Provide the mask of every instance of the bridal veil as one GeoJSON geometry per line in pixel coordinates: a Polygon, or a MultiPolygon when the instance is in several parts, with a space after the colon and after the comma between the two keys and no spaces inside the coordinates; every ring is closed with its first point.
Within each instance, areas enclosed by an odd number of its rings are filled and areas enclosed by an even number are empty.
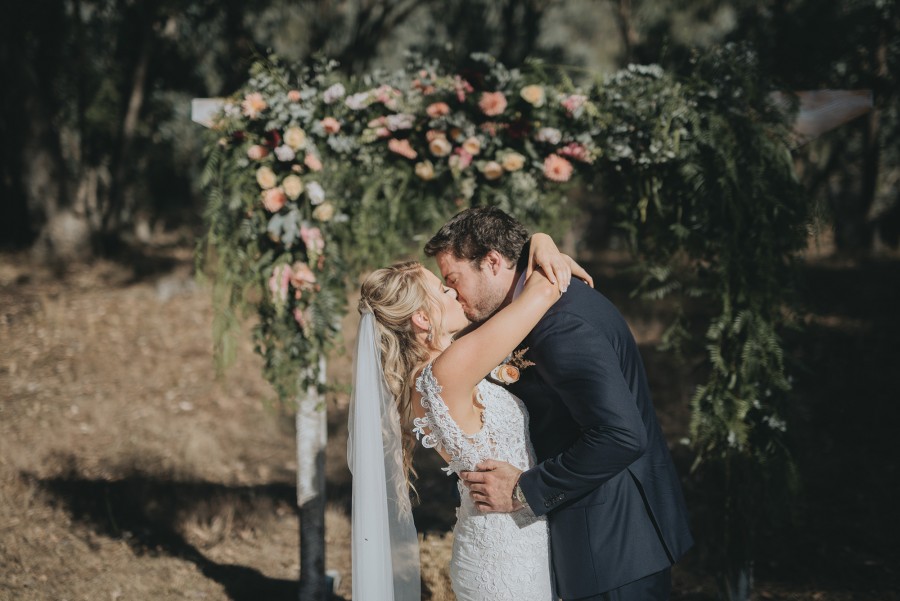
{"type": "Polygon", "coordinates": [[[420,601],[421,595],[418,540],[413,519],[402,456],[401,425],[396,405],[384,379],[380,355],[379,337],[373,313],[366,311],[361,314],[354,366],[354,381],[349,413],[348,464],[352,473],[352,591],[354,601],[420,601]]]}

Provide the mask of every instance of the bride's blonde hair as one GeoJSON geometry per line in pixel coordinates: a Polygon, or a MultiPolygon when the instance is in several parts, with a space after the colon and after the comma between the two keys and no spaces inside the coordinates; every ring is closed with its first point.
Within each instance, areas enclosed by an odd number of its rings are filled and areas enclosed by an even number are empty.
{"type": "Polygon", "coordinates": [[[386,383],[395,400],[400,417],[403,443],[403,465],[407,478],[407,485],[411,488],[410,476],[416,475],[412,465],[412,457],[416,442],[412,429],[413,412],[411,402],[414,375],[428,359],[433,346],[417,337],[417,331],[412,322],[413,314],[423,310],[431,319],[432,329],[430,338],[435,341],[441,339],[443,332],[439,331],[441,320],[431,317],[439,313],[441,305],[427,281],[424,266],[414,260],[379,269],[370,274],[362,284],[359,310],[361,314],[368,311],[374,314],[380,341],[381,360],[386,383]]]}

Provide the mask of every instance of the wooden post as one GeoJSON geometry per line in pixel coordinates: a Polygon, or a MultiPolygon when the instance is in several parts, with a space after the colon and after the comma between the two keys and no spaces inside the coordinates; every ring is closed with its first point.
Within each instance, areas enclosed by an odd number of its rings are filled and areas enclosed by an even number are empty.
{"type": "MultiPolygon", "coordinates": [[[[299,599],[303,601],[326,601],[329,592],[325,572],[325,453],[327,437],[327,422],[324,396],[314,384],[299,392],[296,401],[297,495],[298,513],[299,517],[300,565],[299,599]]],[[[326,357],[320,356],[319,361],[319,384],[325,384],[326,357]]]]}

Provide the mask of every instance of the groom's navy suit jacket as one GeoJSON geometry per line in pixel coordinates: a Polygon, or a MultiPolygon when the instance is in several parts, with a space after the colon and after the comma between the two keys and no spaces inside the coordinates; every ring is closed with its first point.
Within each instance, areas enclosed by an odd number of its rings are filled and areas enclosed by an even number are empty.
{"type": "Polygon", "coordinates": [[[539,464],[521,475],[520,486],[536,515],[547,514],[551,538],[551,551],[558,592],[565,600],[603,593],[671,566],[692,544],[681,486],[655,414],[642,361],[635,340],[619,311],[601,293],[574,279],[568,289],[524,340],[525,358],[535,363],[521,371],[521,379],[509,388],[526,403],[530,418],[530,433],[539,464]]]}

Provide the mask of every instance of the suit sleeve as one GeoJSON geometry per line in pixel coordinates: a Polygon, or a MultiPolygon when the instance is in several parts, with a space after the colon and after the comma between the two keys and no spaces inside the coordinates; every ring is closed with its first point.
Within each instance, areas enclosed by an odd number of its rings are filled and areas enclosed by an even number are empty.
{"type": "Polygon", "coordinates": [[[535,515],[545,514],[567,500],[588,493],[622,471],[644,454],[647,444],[647,435],[638,407],[624,377],[617,353],[608,337],[575,314],[562,312],[548,316],[533,334],[531,357],[539,374],[565,405],[580,428],[581,434],[571,446],[560,454],[546,460],[522,474],[519,483],[535,515]]]}

